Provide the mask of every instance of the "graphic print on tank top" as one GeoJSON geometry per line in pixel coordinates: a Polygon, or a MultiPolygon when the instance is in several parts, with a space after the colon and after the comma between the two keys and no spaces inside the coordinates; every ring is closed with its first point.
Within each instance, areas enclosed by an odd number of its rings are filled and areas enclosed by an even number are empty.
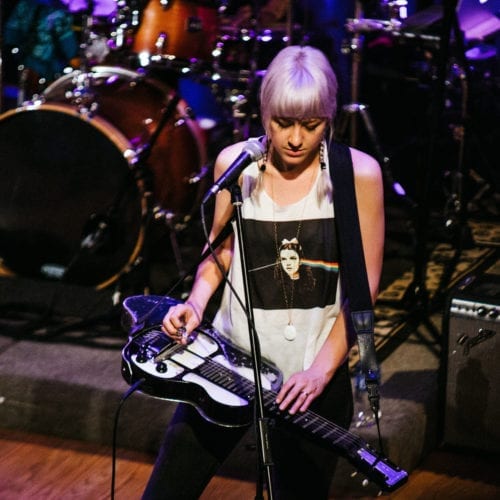
{"type": "Polygon", "coordinates": [[[250,286],[254,308],[269,310],[296,308],[294,309],[307,309],[315,307],[324,307],[335,304],[339,270],[338,259],[338,249],[333,218],[296,221],[259,221],[251,219],[244,220],[246,234],[251,236],[253,243],[247,252],[250,286]],[[300,230],[297,236],[299,226],[300,230]]]}

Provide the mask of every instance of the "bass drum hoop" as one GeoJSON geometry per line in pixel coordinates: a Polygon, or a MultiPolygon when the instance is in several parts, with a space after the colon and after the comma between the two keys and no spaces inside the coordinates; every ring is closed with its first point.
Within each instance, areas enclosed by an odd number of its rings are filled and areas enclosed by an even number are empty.
{"type": "MultiPolygon", "coordinates": [[[[7,111],[0,116],[0,125],[6,120],[20,116],[25,116],[24,113],[31,113],[44,112],[60,114],[70,117],[87,124],[92,128],[96,130],[116,148],[131,172],[135,157],[135,153],[131,147],[129,140],[119,131],[106,120],[98,116],[88,118],[80,114],[73,106],[61,103],[54,104],[43,103],[34,105],[27,105],[7,111]]],[[[113,272],[104,277],[94,280],[98,283],[91,285],[97,290],[105,289],[118,280],[124,273],[128,271],[137,259],[144,244],[145,235],[144,218],[147,211],[146,197],[144,195],[144,186],[140,180],[135,180],[140,206],[140,221],[136,240],[127,260],[118,271],[113,272]]],[[[18,266],[9,266],[0,254],[0,275],[12,277],[23,275],[14,268],[18,266]]],[[[82,284],[69,279],[67,284],[82,284]]]]}
{"type": "Polygon", "coordinates": [[[43,95],[46,101],[64,103],[68,98],[64,94],[64,89],[73,88],[79,77],[85,78],[92,88],[97,83],[97,97],[102,100],[97,112],[103,114],[103,107],[108,109],[104,119],[131,141],[144,134],[136,146],[140,149],[146,145],[152,134],[149,127],[139,131],[136,127],[144,122],[150,122],[153,129],[160,124],[162,106],[166,107],[171,99],[178,95],[179,100],[159,135],[145,164],[145,170],[154,177],[151,187],[156,208],[180,225],[188,223],[198,209],[208,181],[206,136],[193,114],[188,102],[170,86],[159,79],[125,68],[106,65],[96,65],[88,72],[76,71],[60,78],[46,88],[43,95]],[[142,106],[137,116],[129,109],[129,118],[122,116],[121,109],[105,105],[122,103],[125,107],[129,98],[136,98],[142,106]],[[117,93],[105,96],[99,90],[99,81],[114,78],[122,78],[118,84],[117,93]],[[188,149],[177,161],[177,166],[165,169],[162,165],[165,161],[174,160],[180,144],[188,149]],[[155,92],[155,98],[147,93],[148,91],[155,92]],[[153,100],[162,97],[163,102],[153,100]],[[120,97],[118,90],[124,93],[120,97]],[[191,141],[186,146],[185,141],[191,141]],[[142,97],[146,102],[141,101],[142,97]]]}

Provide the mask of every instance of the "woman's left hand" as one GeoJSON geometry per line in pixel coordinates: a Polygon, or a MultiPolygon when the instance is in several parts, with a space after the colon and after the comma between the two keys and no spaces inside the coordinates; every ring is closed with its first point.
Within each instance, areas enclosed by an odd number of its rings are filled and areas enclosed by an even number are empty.
{"type": "Polygon", "coordinates": [[[277,396],[276,401],[281,411],[288,410],[289,414],[294,414],[298,411],[303,412],[307,410],[314,399],[321,394],[328,382],[327,376],[322,372],[309,367],[309,369],[293,374],[282,386],[277,396]]]}

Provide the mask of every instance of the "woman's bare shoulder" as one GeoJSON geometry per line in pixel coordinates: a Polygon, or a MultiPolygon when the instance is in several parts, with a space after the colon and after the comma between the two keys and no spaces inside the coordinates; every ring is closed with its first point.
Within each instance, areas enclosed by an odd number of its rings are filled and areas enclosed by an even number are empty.
{"type": "Polygon", "coordinates": [[[353,165],[354,173],[356,181],[379,181],[381,177],[381,168],[379,162],[372,156],[356,148],[350,147],[353,165]]]}
{"type": "Polygon", "coordinates": [[[221,163],[231,162],[241,153],[246,143],[245,141],[240,141],[229,145],[223,148],[218,154],[217,158],[217,162],[223,162],[221,163]]]}

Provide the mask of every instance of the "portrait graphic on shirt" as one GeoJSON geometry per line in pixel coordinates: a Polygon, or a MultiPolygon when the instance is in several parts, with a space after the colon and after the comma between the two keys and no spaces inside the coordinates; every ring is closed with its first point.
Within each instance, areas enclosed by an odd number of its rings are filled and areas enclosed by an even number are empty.
{"type": "Polygon", "coordinates": [[[338,277],[338,256],[333,219],[319,219],[315,220],[276,222],[245,220],[246,231],[250,231],[256,241],[247,251],[249,275],[253,307],[265,309],[280,309],[322,307],[335,303],[338,277]]]}

